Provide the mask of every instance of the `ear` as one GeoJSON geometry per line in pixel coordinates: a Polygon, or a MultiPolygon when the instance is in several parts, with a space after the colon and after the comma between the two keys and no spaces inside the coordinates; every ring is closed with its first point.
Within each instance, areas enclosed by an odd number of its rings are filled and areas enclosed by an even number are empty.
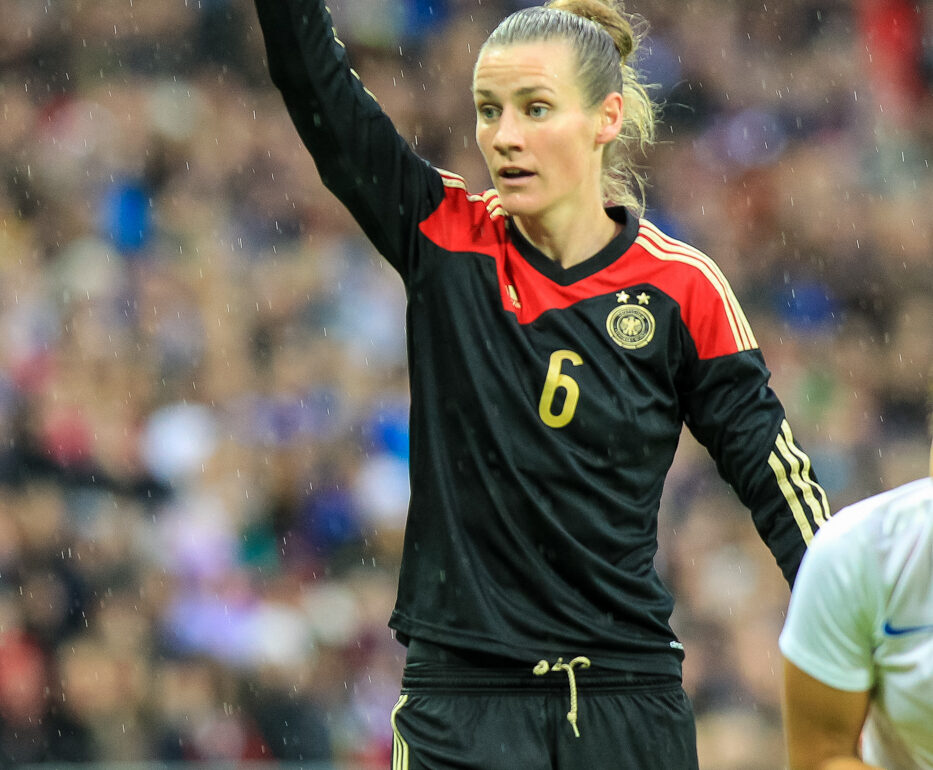
{"type": "Polygon", "coordinates": [[[621,131],[624,112],[622,95],[617,92],[612,92],[605,97],[603,101],[597,108],[598,124],[596,138],[597,145],[604,145],[614,140],[621,131]]]}

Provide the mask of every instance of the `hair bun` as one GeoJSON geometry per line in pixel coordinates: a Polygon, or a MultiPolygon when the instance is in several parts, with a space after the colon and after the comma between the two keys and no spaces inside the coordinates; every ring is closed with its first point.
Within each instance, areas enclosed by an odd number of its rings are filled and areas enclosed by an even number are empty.
{"type": "Polygon", "coordinates": [[[610,0],[551,0],[546,7],[567,12],[590,20],[602,26],[611,37],[623,61],[631,55],[635,47],[635,38],[632,27],[626,18],[612,5],[610,0]]]}

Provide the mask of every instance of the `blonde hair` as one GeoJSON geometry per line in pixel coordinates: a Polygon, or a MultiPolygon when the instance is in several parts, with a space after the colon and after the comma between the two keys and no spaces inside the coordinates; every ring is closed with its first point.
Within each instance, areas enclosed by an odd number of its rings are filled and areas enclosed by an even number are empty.
{"type": "Polygon", "coordinates": [[[635,159],[636,149],[643,153],[654,143],[657,108],[631,62],[646,31],[644,22],[626,14],[621,5],[613,0],[548,0],[545,5],[516,11],[501,22],[484,43],[483,48],[544,40],[567,40],[576,54],[579,80],[586,107],[593,109],[611,92],[621,92],[624,102],[623,125],[616,140],[607,145],[603,156],[602,193],[605,203],[630,207],[640,216],[644,213],[646,178],[635,159]]]}

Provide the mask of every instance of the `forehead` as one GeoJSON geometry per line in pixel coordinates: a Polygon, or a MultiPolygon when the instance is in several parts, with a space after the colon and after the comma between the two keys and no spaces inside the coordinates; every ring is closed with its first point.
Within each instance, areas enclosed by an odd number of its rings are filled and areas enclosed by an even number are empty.
{"type": "Polygon", "coordinates": [[[569,43],[561,40],[547,40],[490,46],[481,51],[474,70],[473,92],[488,91],[499,93],[508,93],[536,88],[558,91],[577,88],[574,53],[569,43]]]}

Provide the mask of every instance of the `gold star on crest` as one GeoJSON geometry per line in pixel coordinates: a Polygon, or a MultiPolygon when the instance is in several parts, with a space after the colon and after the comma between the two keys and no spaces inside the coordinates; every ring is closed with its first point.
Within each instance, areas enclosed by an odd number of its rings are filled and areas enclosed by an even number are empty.
{"type": "Polygon", "coordinates": [[[623,290],[617,293],[617,299],[619,303],[627,303],[629,299],[629,294],[623,290]]]}
{"type": "Polygon", "coordinates": [[[643,292],[637,296],[637,298],[639,305],[648,305],[650,300],[650,296],[643,292]]]}

